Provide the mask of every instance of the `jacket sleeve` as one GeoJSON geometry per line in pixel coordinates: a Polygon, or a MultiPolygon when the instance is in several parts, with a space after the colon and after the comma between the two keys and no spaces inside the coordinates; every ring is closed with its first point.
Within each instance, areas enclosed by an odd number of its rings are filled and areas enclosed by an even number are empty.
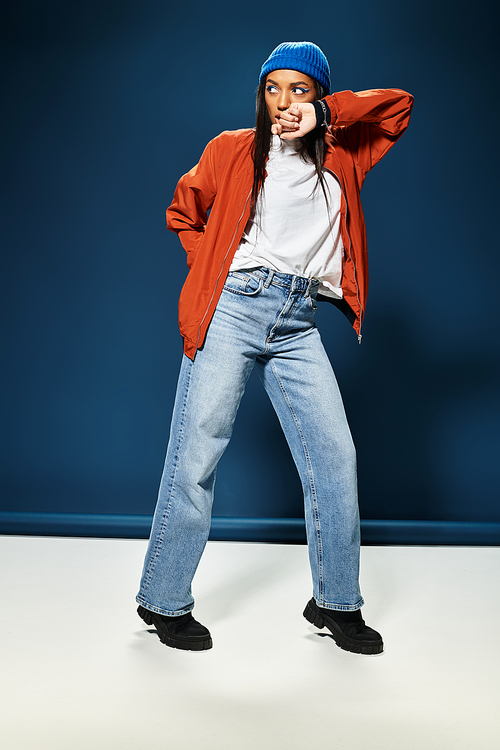
{"type": "Polygon", "coordinates": [[[213,152],[213,140],[207,146],[198,164],[180,179],[176,188],[172,204],[166,211],[167,225],[168,229],[177,233],[187,254],[187,265],[191,267],[204,235],[208,212],[212,205],[217,191],[213,152]]]}
{"type": "Polygon", "coordinates": [[[335,134],[335,128],[341,128],[349,149],[359,167],[366,173],[382,158],[404,132],[408,126],[414,98],[404,91],[397,89],[375,89],[360,92],[344,91],[335,93],[323,98],[330,110],[332,126],[335,134]]]}

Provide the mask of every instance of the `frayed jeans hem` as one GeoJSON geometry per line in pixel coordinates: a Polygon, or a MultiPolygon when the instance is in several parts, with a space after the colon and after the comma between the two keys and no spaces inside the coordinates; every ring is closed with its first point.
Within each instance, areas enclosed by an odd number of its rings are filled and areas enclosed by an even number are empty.
{"type": "Polygon", "coordinates": [[[181,616],[187,614],[193,610],[194,605],[190,607],[180,610],[175,611],[167,610],[151,605],[138,596],[135,601],[146,609],[153,612],[164,616],[171,617],[181,616]]]}
{"type": "Polygon", "coordinates": [[[356,604],[352,605],[333,604],[325,602],[321,602],[313,596],[315,602],[319,608],[328,609],[339,611],[355,611],[359,609],[363,606],[365,602],[362,597],[356,604]]]}

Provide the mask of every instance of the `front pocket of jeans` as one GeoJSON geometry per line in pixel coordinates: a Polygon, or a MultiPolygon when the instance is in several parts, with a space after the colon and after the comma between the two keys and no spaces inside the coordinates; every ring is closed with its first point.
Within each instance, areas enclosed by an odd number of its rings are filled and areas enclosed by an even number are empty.
{"type": "Polygon", "coordinates": [[[263,286],[263,280],[251,275],[238,272],[229,272],[223,289],[233,294],[245,296],[255,296],[259,294],[263,286]]]}

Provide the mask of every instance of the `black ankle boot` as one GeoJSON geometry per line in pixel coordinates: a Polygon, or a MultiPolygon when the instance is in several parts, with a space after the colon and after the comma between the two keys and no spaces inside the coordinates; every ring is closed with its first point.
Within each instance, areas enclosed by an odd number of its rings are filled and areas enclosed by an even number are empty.
{"type": "Polygon", "coordinates": [[[176,616],[167,616],[158,614],[139,606],[137,610],[140,617],[149,625],[154,625],[158,633],[161,642],[168,646],[179,649],[196,651],[205,650],[212,648],[212,640],[208,629],[195,620],[190,612],[184,615],[176,616]]]}
{"type": "Polygon", "coordinates": [[[347,651],[363,654],[377,654],[383,652],[383,642],[380,634],[365,624],[359,609],[354,611],[344,611],[320,608],[312,598],[306,606],[303,614],[306,619],[320,629],[326,626],[331,632],[335,641],[340,648],[347,651]]]}

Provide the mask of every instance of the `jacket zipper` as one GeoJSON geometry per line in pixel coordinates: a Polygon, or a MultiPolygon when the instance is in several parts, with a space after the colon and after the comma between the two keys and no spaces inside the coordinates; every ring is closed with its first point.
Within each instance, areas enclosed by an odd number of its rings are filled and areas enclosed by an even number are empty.
{"type": "Polygon", "coordinates": [[[324,170],[329,172],[338,182],[345,204],[346,208],[345,227],[347,235],[349,239],[349,248],[348,255],[354,269],[354,274],[356,286],[358,306],[361,312],[360,321],[360,327],[358,335],[358,343],[361,344],[362,338],[361,330],[363,309],[360,301],[356,267],[351,255],[351,249],[352,243],[347,225],[348,203],[342,184],[337,174],[327,167],[323,167],[324,170]]]}
{"type": "Polygon", "coordinates": [[[245,213],[247,205],[251,195],[251,190],[247,197],[244,207],[243,211],[238,221],[233,237],[224,257],[222,266],[218,275],[214,289],[208,305],[204,315],[200,323],[198,336],[196,346],[196,351],[198,350],[198,346],[200,339],[201,335],[201,331],[204,321],[206,318],[215,295],[218,283],[221,276],[227,258],[236,236],[242,219],[245,213]]]}

